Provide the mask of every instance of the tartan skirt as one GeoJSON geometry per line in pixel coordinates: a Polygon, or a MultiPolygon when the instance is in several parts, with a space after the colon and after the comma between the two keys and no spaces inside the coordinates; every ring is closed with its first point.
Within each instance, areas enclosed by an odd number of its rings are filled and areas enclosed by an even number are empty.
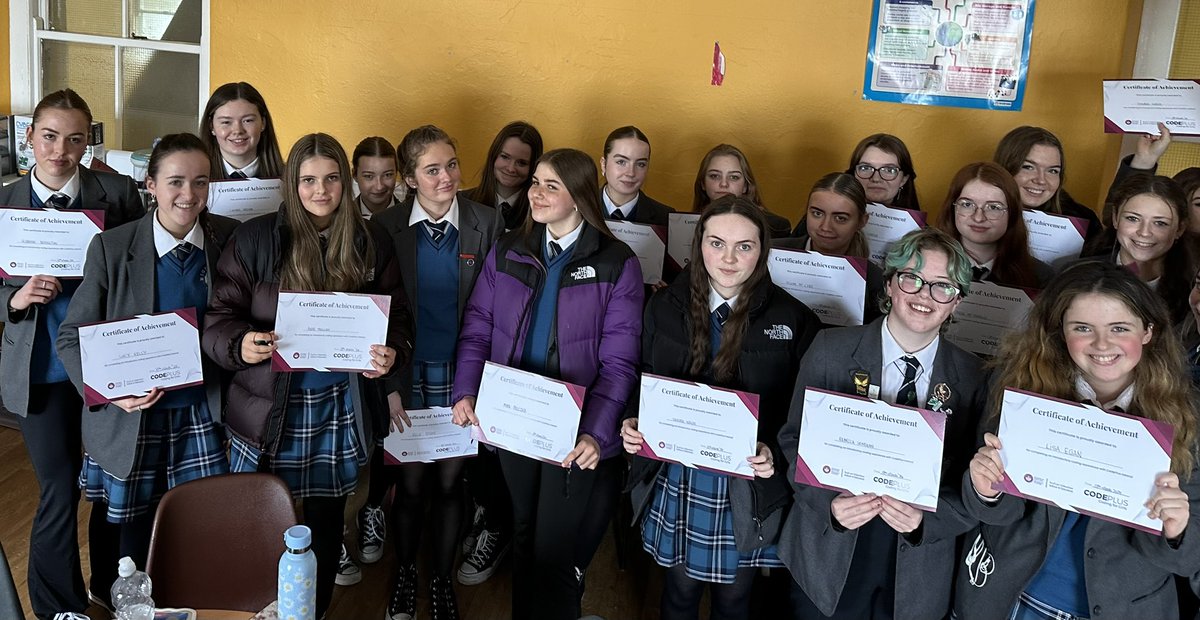
{"type": "Polygon", "coordinates": [[[231,470],[238,473],[261,471],[273,473],[283,480],[296,498],[315,497],[338,497],[348,495],[356,487],[359,468],[366,465],[368,456],[360,447],[355,414],[351,401],[348,380],[322,388],[312,389],[294,388],[289,395],[277,453],[262,463],[262,451],[234,436],[231,441],[230,462],[231,470]]]}
{"type": "Polygon", "coordinates": [[[683,564],[686,576],[701,581],[725,584],[734,583],[737,569],[749,567],[782,567],[774,545],[758,549],[750,553],[741,553],[736,547],[733,529],[733,516],[728,491],[728,477],[672,463],[665,463],[656,477],[648,511],[642,525],[643,548],[661,565],[668,568],[683,564]]]}
{"type": "Polygon", "coordinates": [[[206,399],[201,399],[199,403],[184,407],[164,409],[152,408],[143,411],[140,432],[136,443],[133,467],[128,477],[120,479],[103,470],[90,456],[86,455],[79,478],[79,485],[89,501],[103,500],[108,504],[107,520],[114,523],[126,522],[153,509],[166,491],[182,483],[211,475],[228,473],[229,465],[223,445],[223,435],[212,422],[206,399]]]}
{"type": "Polygon", "coordinates": [[[451,399],[454,375],[454,366],[449,362],[432,362],[414,361],[412,371],[412,408],[417,409],[440,406],[452,406],[451,399]]]}

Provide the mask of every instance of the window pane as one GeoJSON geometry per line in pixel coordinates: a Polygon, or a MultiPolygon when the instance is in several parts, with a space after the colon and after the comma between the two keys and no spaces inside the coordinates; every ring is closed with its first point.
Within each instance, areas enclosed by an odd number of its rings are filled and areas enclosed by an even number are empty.
{"type": "Polygon", "coordinates": [[[133,32],[139,38],[147,38],[153,40],[199,43],[200,39],[202,12],[202,0],[133,0],[131,8],[133,13],[130,21],[133,32]]]}
{"type": "Polygon", "coordinates": [[[124,49],[122,53],[123,93],[124,110],[122,128],[122,142],[126,151],[150,147],[154,138],[171,133],[196,132],[198,125],[198,111],[199,57],[195,55],[139,49],[124,49]]]}
{"type": "Polygon", "coordinates": [[[105,148],[120,148],[120,137],[114,134],[116,116],[114,106],[115,83],[114,52],[112,47],[86,44],[51,41],[42,41],[42,95],[66,88],[72,88],[87,102],[95,120],[105,123],[105,148]]]}
{"type": "Polygon", "coordinates": [[[124,36],[121,30],[122,22],[122,0],[50,0],[47,20],[47,29],[56,31],[109,36],[124,36]]]}

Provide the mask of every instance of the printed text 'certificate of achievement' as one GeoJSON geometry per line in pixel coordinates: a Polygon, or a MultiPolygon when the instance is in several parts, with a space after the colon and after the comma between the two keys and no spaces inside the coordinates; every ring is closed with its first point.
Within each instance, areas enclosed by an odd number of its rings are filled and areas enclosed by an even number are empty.
{"type": "Polygon", "coordinates": [[[669,213],[669,219],[667,249],[668,258],[673,262],[676,269],[681,269],[689,264],[691,254],[695,230],[700,218],[700,214],[682,213],[669,213]]]}
{"type": "Polygon", "coordinates": [[[1087,221],[1076,217],[1054,214],[1036,210],[1027,209],[1022,212],[1028,232],[1030,253],[1037,259],[1050,265],[1058,265],[1062,262],[1074,259],[1080,256],[1085,241],[1088,225],[1087,221]]]}
{"type": "Polygon", "coordinates": [[[275,331],[277,347],[272,356],[272,369],[285,372],[306,371],[322,371],[351,372],[372,371],[370,345],[386,343],[391,296],[329,292],[311,292],[279,291],[275,331]]]}
{"type": "Polygon", "coordinates": [[[1102,410],[1096,407],[1054,399],[1014,389],[1005,389],[999,431],[1006,474],[998,490],[1154,533],[1161,533],[1161,521],[1149,518],[1145,503],[1153,494],[1156,475],[1169,471],[1174,431],[1168,424],[1134,416],[1102,410]]]}
{"type": "Polygon", "coordinates": [[[197,317],[194,307],[175,311],[80,326],[78,332],[86,405],[93,406],[132,396],[143,396],[156,387],[169,390],[204,384],[197,317]]]}
{"type": "Polygon", "coordinates": [[[912,210],[887,207],[877,203],[867,203],[867,210],[870,219],[863,229],[867,242],[871,260],[877,264],[882,265],[883,259],[891,245],[908,232],[922,228],[926,225],[926,216],[923,212],[912,210]]]}
{"type": "Polygon", "coordinates": [[[842,326],[863,325],[866,298],[866,260],[855,257],[833,256],[799,250],[772,248],[769,255],[768,266],[772,282],[779,286],[813,310],[824,324],[842,326]]]}
{"type": "Polygon", "coordinates": [[[44,275],[66,278],[82,278],[84,260],[87,248],[93,236],[104,229],[104,212],[97,210],[62,210],[18,208],[0,208],[0,276],[5,278],[44,275]]]}
{"type": "Polygon", "coordinates": [[[244,221],[260,215],[277,212],[283,200],[281,180],[277,178],[269,179],[250,178],[229,180],[211,181],[209,187],[208,210],[213,213],[244,221]]]}
{"type": "Polygon", "coordinates": [[[644,373],[641,378],[638,427],[645,439],[639,454],[654,459],[679,463],[689,467],[747,478],[753,478],[753,471],[746,459],[756,454],[759,404],[758,395],[644,373]]]}
{"type": "Polygon", "coordinates": [[[391,431],[384,439],[385,462],[392,464],[433,461],[464,456],[475,456],[478,451],[478,444],[470,428],[463,428],[453,423],[452,409],[448,407],[434,407],[426,409],[415,409],[405,411],[413,426],[404,428],[402,432],[391,431]]]}
{"type": "Polygon", "coordinates": [[[989,282],[971,282],[969,294],[963,298],[955,312],[953,321],[945,334],[948,339],[963,348],[977,354],[995,356],[1001,339],[1008,332],[1025,327],[1028,313],[1033,305],[1033,298],[1030,292],[1024,289],[1007,287],[989,282]]]}
{"type": "Polygon", "coordinates": [[[1104,100],[1104,125],[1106,133],[1140,133],[1159,134],[1157,124],[1160,122],[1167,126],[1171,133],[1178,136],[1200,136],[1200,80],[1135,79],[1131,80],[1104,80],[1103,86],[1104,100]]]}
{"type": "Polygon", "coordinates": [[[527,457],[558,464],[575,448],[585,392],[583,387],[497,364],[486,362],[475,409],[478,420],[478,440],[527,457]]]}
{"type": "Polygon", "coordinates": [[[946,413],[891,405],[883,401],[845,395],[809,387],[805,391],[795,477],[796,482],[855,494],[872,493],[889,496],[927,511],[935,511],[939,495],[946,413]]]}
{"type": "Polygon", "coordinates": [[[623,221],[606,221],[609,229],[617,239],[627,244],[635,253],[639,261],[645,284],[656,284],[661,281],[665,256],[667,231],[662,227],[623,221]]]}

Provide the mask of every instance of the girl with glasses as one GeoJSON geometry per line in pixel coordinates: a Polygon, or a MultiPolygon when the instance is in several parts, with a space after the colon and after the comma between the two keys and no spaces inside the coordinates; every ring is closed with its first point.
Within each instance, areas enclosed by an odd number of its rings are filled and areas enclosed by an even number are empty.
{"type": "Polygon", "coordinates": [[[915,183],[916,175],[910,153],[903,141],[897,137],[889,134],[879,133],[864,138],[855,148],[851,156],[847,173],[854,174],[866,191],[868,201],[890,207],[920,210],[915,183]]]}

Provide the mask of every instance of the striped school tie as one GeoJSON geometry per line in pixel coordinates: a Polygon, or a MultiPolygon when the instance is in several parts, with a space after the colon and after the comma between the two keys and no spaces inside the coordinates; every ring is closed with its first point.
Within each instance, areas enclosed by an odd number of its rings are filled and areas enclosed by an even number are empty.
{"type": "Polygon", "coordinates": [[[905,365],[905,371],[903,381],[901,386],[897,393],[896,404],[913,407],[917,406],[916,382],[921,365],[919,361],[913,356],[903,356],[900,361],[905,365]]]}

